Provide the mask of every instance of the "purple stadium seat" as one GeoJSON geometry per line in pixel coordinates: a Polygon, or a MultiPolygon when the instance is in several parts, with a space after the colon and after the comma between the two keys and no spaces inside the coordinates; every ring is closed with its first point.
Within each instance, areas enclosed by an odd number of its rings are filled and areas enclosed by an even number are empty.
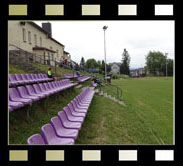
{"type": "Polygon", "coordinates": [[[47,83],[49,89],[55,92],[56,93],[60,92],[59,91],[59,90],[54,88],[50,82],[47,83]]]}
{"type": "Polygon", "coordinates": [[[75,99],[77,102],[79,106],[88,108],[90,105],[90,103],[86,102],[82,102],[78,96],[76,96],[75,99]]]}
{"type": "Polygon", "coordinates": [[[32,77],[38,82],[42,82],[43,80],[37,77],[39,76],[36,74],[32,74],[32,77]]]}
{"type": "Polygon", "coordinates": [[[47,74],[42,74],[43,76],[43,78],[47,79],[49,81],[53,80],[53,78],[48,78],[47,74]]]}
{"type": "Polygon", "coordinates": [[[15,74],[15,78],[19,81],[22,83],[20,84],[28,84],[30,82],[28,81],[23,79],[21,75],[22,74],[15,74]]]}
{"type": "Polygon", "coordinates": [[[73,102],[75,102],[76,106],[76,108],[83,109],[88,109],[88,106],[80,105],[78,101],[77,101],[74,97],[73,102]]]}
{"type": "Polygon", "coordinates": [[[42,94],[46,96],[49,96],[51,94],[47,92],[42,92],[39,86],[40,85],[34,84],[33,87],[36,93],[38,94],[42,94]]]}
{"type": "Polygon", "coordinates": [[[78,77],[77,80],[79,83],[84,82],[90,79],[90,77],[88,76],[80,76],[82,77],[78,77]]]}
{"type": "Polygon", "coordinates": [[[32,96],[36,96],[40,98],[41,99],[45,98],[45,95],[44,94],[40,94],[36,93],[32,85],[28,85],[26,86],[25,86],[29,95],[32,96]]]}
{"type": "Polygon", "coordinates": [[[27,74],[20,74],[23,80],[23,82],[24,80],[26,84],[29,84],[33,82],[30,80],[29,81],[26,75],[27,74]]]}
{"type": "Polygon", "coordinates": [[[21,97],[18,92],[15,88],[9,88],[9,97],[11,101],[17,102],[21,102],[26,105],[27,104],[32,104],[32,100],[31,99],[27,99],[21,98],[21,97]]]}
{"type": "Polygon", "coordinates": [[[43,85],[45,84],[40,83],[39,85],[38,83],[39,89],[40,87],[41,92],[46,93],[49,95],[55,94],[53,93],[55,92],[45,89],[47,88],[43,85]]]}
{"type": "Polygon", "coordinates": [[[36,80],[33,80],[30,74],[25,74],[25,76],[27,79],[31,84],[36,82],[34,81],[36,80]]]}
{"type": "Polygon", "coordinates": [[[86,115],[87,114],[83,112],[79,112],[75,111],[75,110],[72,104],[70,102],[67,106],[69,109],[72,115],[78,117],[85,117],[86,115]]]}
{"type": "Polygon", "coordinates": [[[73,99],[71,102],[72,106],[73,105],[76,112],[87,112],[88,109],[87,109],[83,108],[85,109],[81,108],[78,108],[76,103],[73,99]]]}
{"type": "Polygon", "coordinates": [[[57,136],[59,137],[68,138],[73,138],[75,140],[77,138],[78,134],[78,130],[76,129],[70,129],[64,128],[63,124],[62,123],[58,117],[54,117],[52,118],[51,119],[51,124],[53,127],[55,131],[57,136]]]}
{"type": "Polygon", "coordinates": [[[44,83],[42,84],[46,90],[46,92],[49,92],[50,94],[54,94],[57,93],[53,90],[49,88],[48,83],[44,83]]]}
{"type": "Polygon", "coordinates": [[[23,107],[25,105],[21,102],[14,102],[10,100],[9,101],[9,107],[13,108],[11,109],[13,110],[23,107]]]}
{"type": "Polygon", "coordinates": [[[39,97],[35,96],[30,96],[27,91],[25,87],[23,86],[19,86],[21,87],[17,87],[17,89],[21,97],[27,99],[31,99],[33,101],[38,101],[39,99],[39,97]]]}
{"type": "Polygon", "coordinates": [[[46,143],[50,145],[61,145],[70,144],[74,144],[74,139],[70,138],[62,138],[57,136],[54,130],[52,125],[50,124],[44,124],[46,125],[42,126],[41,131],[42,131],[42,135],[46,143]]]}
{"type": "Polygon", "coordinates": [[[60,111],[59,113],[58,111],[58,116],[64,127],[70,129],[75,129],[80,130],[80,129],[82,125],[80,122],[73,122],[69,121],[64,111],[60,111]]]}
{"type": "Polygon", "coordinates": [[[45,145],[46,144],[43,138],[40,134],[35,134],[33,135],[27,139],[27,144],[30,145],[45,145]]]}
{"type": "Polygon", "coordinates": [[[67,106],[63,108],[63,110],[66,114],[66,115],[69,120],[69,121],[74,122],[78,122],[83,123],[84,119],[84,117],[79,117],[73,116],[67,106]]]}
{"type": "Polygon", "coordinates": [[[22,83],[22,82],[17,80],[15,76],[16,75],[10,74],[9,75],[9,80],[10,86],[18,85],[22,83]]]}

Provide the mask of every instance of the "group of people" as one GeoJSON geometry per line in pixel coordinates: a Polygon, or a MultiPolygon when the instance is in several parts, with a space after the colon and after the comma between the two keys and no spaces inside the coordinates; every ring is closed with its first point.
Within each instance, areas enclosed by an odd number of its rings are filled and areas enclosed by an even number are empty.
{"type": "MultiPolygon", "coordinates": [[[[47,74],[48,78],[54,78],[52,79],[57,80],[57,77],[54,76],[51,71],[51,68],[49,68],[47,74]]],[[[96,85],[102,86],[102,84],[100,80],[95,76],[94,76],[92,80],[96,83],[98,84],[96,85]]],[[[76,72],[76,75],[79,76],[80,76],[80,74],[77,70],[76,72]]]]}

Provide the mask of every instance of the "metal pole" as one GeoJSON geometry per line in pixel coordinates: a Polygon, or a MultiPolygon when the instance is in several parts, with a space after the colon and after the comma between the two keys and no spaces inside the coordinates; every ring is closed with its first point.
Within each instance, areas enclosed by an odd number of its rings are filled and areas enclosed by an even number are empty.
{"type": "MultiPolygon", "coordinates": [[[[106,29],[104,29],[104,56],[105,56],[105,79],[106,79],[106,76],[108,76],[106,75],[107,71],[106,71],[106,41],[105,41],[105,31],[106,29]]],[[[106,80],[105,81],[106,81],[106,80]]]]}
{"type": "Polygon", "coordinates": [[[165,53],[166,59],[166,79],[167,77],[167,57],[168,53],[165,53]]]}

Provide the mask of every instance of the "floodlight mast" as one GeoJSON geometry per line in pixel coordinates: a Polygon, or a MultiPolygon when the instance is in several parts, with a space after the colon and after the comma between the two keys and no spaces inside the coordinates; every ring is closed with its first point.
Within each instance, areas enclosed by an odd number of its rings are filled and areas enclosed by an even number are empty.
{"type": "Polygon", "coordinates": [[[106,81],[107,74],[106,61],[106,45],[105,32],[107,30],[108,26],[104,26],[103,28],[104,32],[104,50],[105,64],[105,79],[106,81]]]}

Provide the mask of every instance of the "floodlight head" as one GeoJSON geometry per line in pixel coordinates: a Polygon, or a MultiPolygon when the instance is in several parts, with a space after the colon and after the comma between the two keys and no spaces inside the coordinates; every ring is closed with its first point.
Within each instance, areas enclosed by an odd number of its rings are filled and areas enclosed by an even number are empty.
{"type": "Polygon", "coordinates": [[[107,26],[105,26],[104,25],[103,30],[105,30],[109,27],[107,26]]]}

